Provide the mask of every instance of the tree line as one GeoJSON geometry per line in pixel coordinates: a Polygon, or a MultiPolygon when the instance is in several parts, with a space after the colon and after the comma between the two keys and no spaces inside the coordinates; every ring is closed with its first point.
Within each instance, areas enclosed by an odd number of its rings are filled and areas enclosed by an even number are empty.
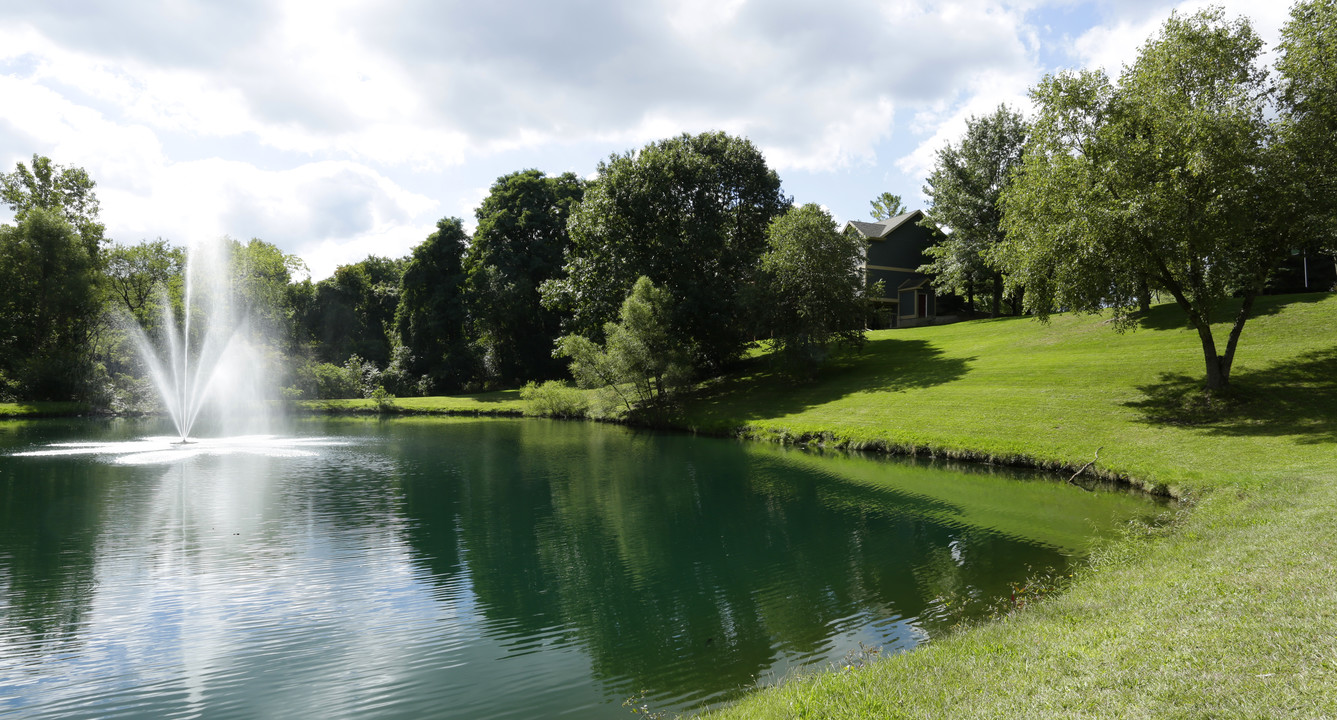
{"type": "MultiPolygon", "coordinates": [[[[726,369],[758,338],[770,339],[798,372],[808,372],[823,360],[830,346],[861,342],[868,289],[864,287],[858,242],[839,233],[831,215],[816,205],[794,206],[760,152],[748,140],[718,132],[665,139],[601,162],[594,180],[526,170],[499,177],[476,213],[477,227],[471,235],[460,218],[446,218],[405,258],[367,257],[318,282],[292,279],[304,263],[264,240],[229,241],[233,290],[256,324],[267,328],[271,369],[294,398],[451,394],[572,378],[584,384],[640,388],[626,409],[658,406],[682,383],[726,369]]],[[[186,251],[161,239],[132,245],[111,244],[102,234],[92,180],[80,168],[65,168],[37,156],[2,178],[17,223],[0,231],[6,288],[0,394],[23,399],[83,399],[121,410],[153,402],[128,328],[138,326],[152,338],[181,313],[186,251]]]]}
{"type": "MultiPolygon", "coordinates": [[[[811,376],[835,346],[862,343],[871,299],[884,290],[865,284],[862,240],[840,232],[830,214],[815,204],[796,206],[750,140],[716,132],[664,139],[601,161],[592,180],[525,169],[496,179],[469,234],[460,218],[445,218],[406,258],[367,257],[318,282],[291,280],[303,262],[264,240],[230,241],[234,290],[270,335],[269,357],[290,397],[449,394],[568,379],[602,389],[608,408],[655,408],[683,384],[730,369],[757,340],[768,344],[790,372],[811,376]]],[[[1065,71],[1046,77],[1031,90],[1033,117],[1006,107],[968,121],[965,136],[941,149],[923,190],[930,204],[924,221],[939,231],[922,271],[932,274],[937,290],[967,307],[1045,317],[1060,311],[1112,312],[1116,329],[1130,329],[1153,296],[1174,298],[1202,343],[1208,388],[1227,388],[1233,358],[1254,301],[1291,253],[1337,255],[1337,0],[1308,0],[1293,6],[1273,68],[1262,66],[1262,45],[1247,19],[1227,19],[1219,9],[1173,15],[1115,80],[1095,70],[1065,71]]],[[[150,402],[126,323],[161,333],[163,304],[179,305],[186,252],[162,239],[120,246],[105,238],[92,178],[36,155],[0,180],[16,224],[0,227],[0,399],[82,399],[117,409],[150,402]]],[[[871,202],[876,219],[904,213],[902,198],[886,192],[871,202]]]]}

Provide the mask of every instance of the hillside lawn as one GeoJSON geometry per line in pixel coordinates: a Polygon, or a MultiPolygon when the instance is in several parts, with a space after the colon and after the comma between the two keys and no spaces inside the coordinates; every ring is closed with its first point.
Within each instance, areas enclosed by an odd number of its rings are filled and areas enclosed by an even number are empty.
{"type": "Polygon", "coordinates": [[[708,386],[686,401],[675,423],[706,433],[1030,463],[1073,471],[1100,455],[1091,471],[1184,499],[1184,511],[1165,529],[1136,528],[1100,549],[1065,592],[906,653],[856,669],[806,673],[708,715],[713,718],[1065,718],[1078,717],[1287,718],[1337,717],[1337,294],[1263,297],[1243,333],[1232,377],[1233,397],[1206,403],[1198,391],[1204,374],[1200,343],[1174,305],[1155,306],[1136,331],[1118,335],[1101,316],[1058,316],[1048,325],[1021,318],[973,321],[946,326],[873,332],[865,349],[830,364],[813,383],[795,383],[756,358],[751,369],[708,386]]]}

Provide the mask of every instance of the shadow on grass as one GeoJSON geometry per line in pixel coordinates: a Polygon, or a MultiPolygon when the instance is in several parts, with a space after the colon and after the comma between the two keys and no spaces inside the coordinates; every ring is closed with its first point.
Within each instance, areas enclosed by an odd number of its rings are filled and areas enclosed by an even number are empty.
{"type": "Polygon", "coordinates": [[[893,393],[935,386],[958,380],[966,374],[974,358],[946,357],[938,348],[923,340],[883,338],[870,341],[859,351],[851,351],[836,356],[823,367],[812,380],[803,380],[785,372],[766,358],[754,358],[747,367],[718,382],[704,387],[685,399],[682,422],[702,428],[732,428],[754,420],[793,414],[858,393],[893,393]]]}
{"type": "MultiPolygon", "coordinates": [[[[1176,303],[1171,302],[1154,306],[1138,318],[1137,325],[1138,329],[1155,330],[1191,330],[1186,314],[1176,303]]],[[[1331,293],[1309,293],[1301,294],[1258,296],[1250,316],[1250,320],[1262,317],[1278,314],[1289,305],[1315,303],[1331,297],[1331,293]]],[[[1223,302],[1215,308],[1214,322],[1223,323],[1233,323],[1236,314],[1241,306],[1242,300],[1233,298],[1223,302]]]]}
{"type": "Polygon", "coordinates": [[[1145,398],[1126,405],[1141,411],[1145,422],[1157,425],[1193,426],[1212,434],[1227,436],[1299,436],[1304,443],[1337,443],[1337,346],[1323,350],[1314,351],[1260,370],[1239,371],[1233,374],[1229,393],[1213,396],[1203,390],[1201,378],[1173,373],[1162,373],[1160,382],[1139,387],[1145,398]]]}

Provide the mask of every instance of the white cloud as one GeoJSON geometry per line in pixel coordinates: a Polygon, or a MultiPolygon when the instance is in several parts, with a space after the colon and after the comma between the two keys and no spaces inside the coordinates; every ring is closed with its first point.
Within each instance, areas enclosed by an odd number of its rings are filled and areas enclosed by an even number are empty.
{"type": "Polygon", "coordinates": [[[1281,28],[1289,16],[1289,4],[1281,2],[1260,3],[1255,0],[1188,0],[1174,5],[1152,8],[1143,8],[1139,14],[1122,17],[1107,25],[1089,29],[1074,40],[1073,51],[1081,67],[1102,68],[1112,78],[1117,78],[1124,66],[1130,64],[1135,60],[1140,49],[1160,28],[1170,16],[1172,11],[1187,15],[1212,7],[1222,7],[1228,20],[1243,16],[1250,20],[1256,33],[1264,40],[1268,53],[1263,62],[1271,62],[1271,52],[1279,41],[1281,28]]]}
{"type": "MultiPolygon", "coordinates": [[[[35,152],[88,169],[98,183],[109,234],[127,242],[160,235],[182,242],[194,235],[258,236],[304,256],[316,277],[366,254],[401,255],[430,232],[438,212],[468,219],[497,174],[525,167],[556,167],[586,174],[601,158],[668,136],[717,129],[749,137],[780,173],[831,179],[804,192],[850,215],[884,187],[865,193],[842,179],[860,174],[879,184],[921,182],[940,146],[961,136],[966,116],[990,113],[1001,102],[1025,108],[1025,92],[1044,72],[1033,12],[1084,5],[1070,0],[838,0],[818,5],[801,0],[664,0],[632,4],[603,0],[575,4],[450,0],[246,0],[216,5],[146,0],[71,14],[38,2],[0,8],[0,95],[7,103],[0,125],[0,161],[10,164],[35,152]]],[[[1122,63],[1168,14],[1168,4],[1095,1],[1111,19],[1101,27],[1070,27],[1066,51],[1082,62],[1122,63]]],[[[1228,11],[1247,11],[1270,42],[1285,16],[1284,7],[1229,0],[1228,11]]]]}

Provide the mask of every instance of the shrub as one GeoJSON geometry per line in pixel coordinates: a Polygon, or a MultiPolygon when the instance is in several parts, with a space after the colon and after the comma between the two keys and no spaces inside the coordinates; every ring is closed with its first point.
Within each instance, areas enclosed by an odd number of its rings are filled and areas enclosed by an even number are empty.
{"type": "Polygon", "coordinates": [[[546,381],[541,384],[531,381],[522,388],[520,393],[527,415],[566,418],[581,418],[587,415],[589,408],[588,398],[584,392],[559,381],[546,381]]]}

